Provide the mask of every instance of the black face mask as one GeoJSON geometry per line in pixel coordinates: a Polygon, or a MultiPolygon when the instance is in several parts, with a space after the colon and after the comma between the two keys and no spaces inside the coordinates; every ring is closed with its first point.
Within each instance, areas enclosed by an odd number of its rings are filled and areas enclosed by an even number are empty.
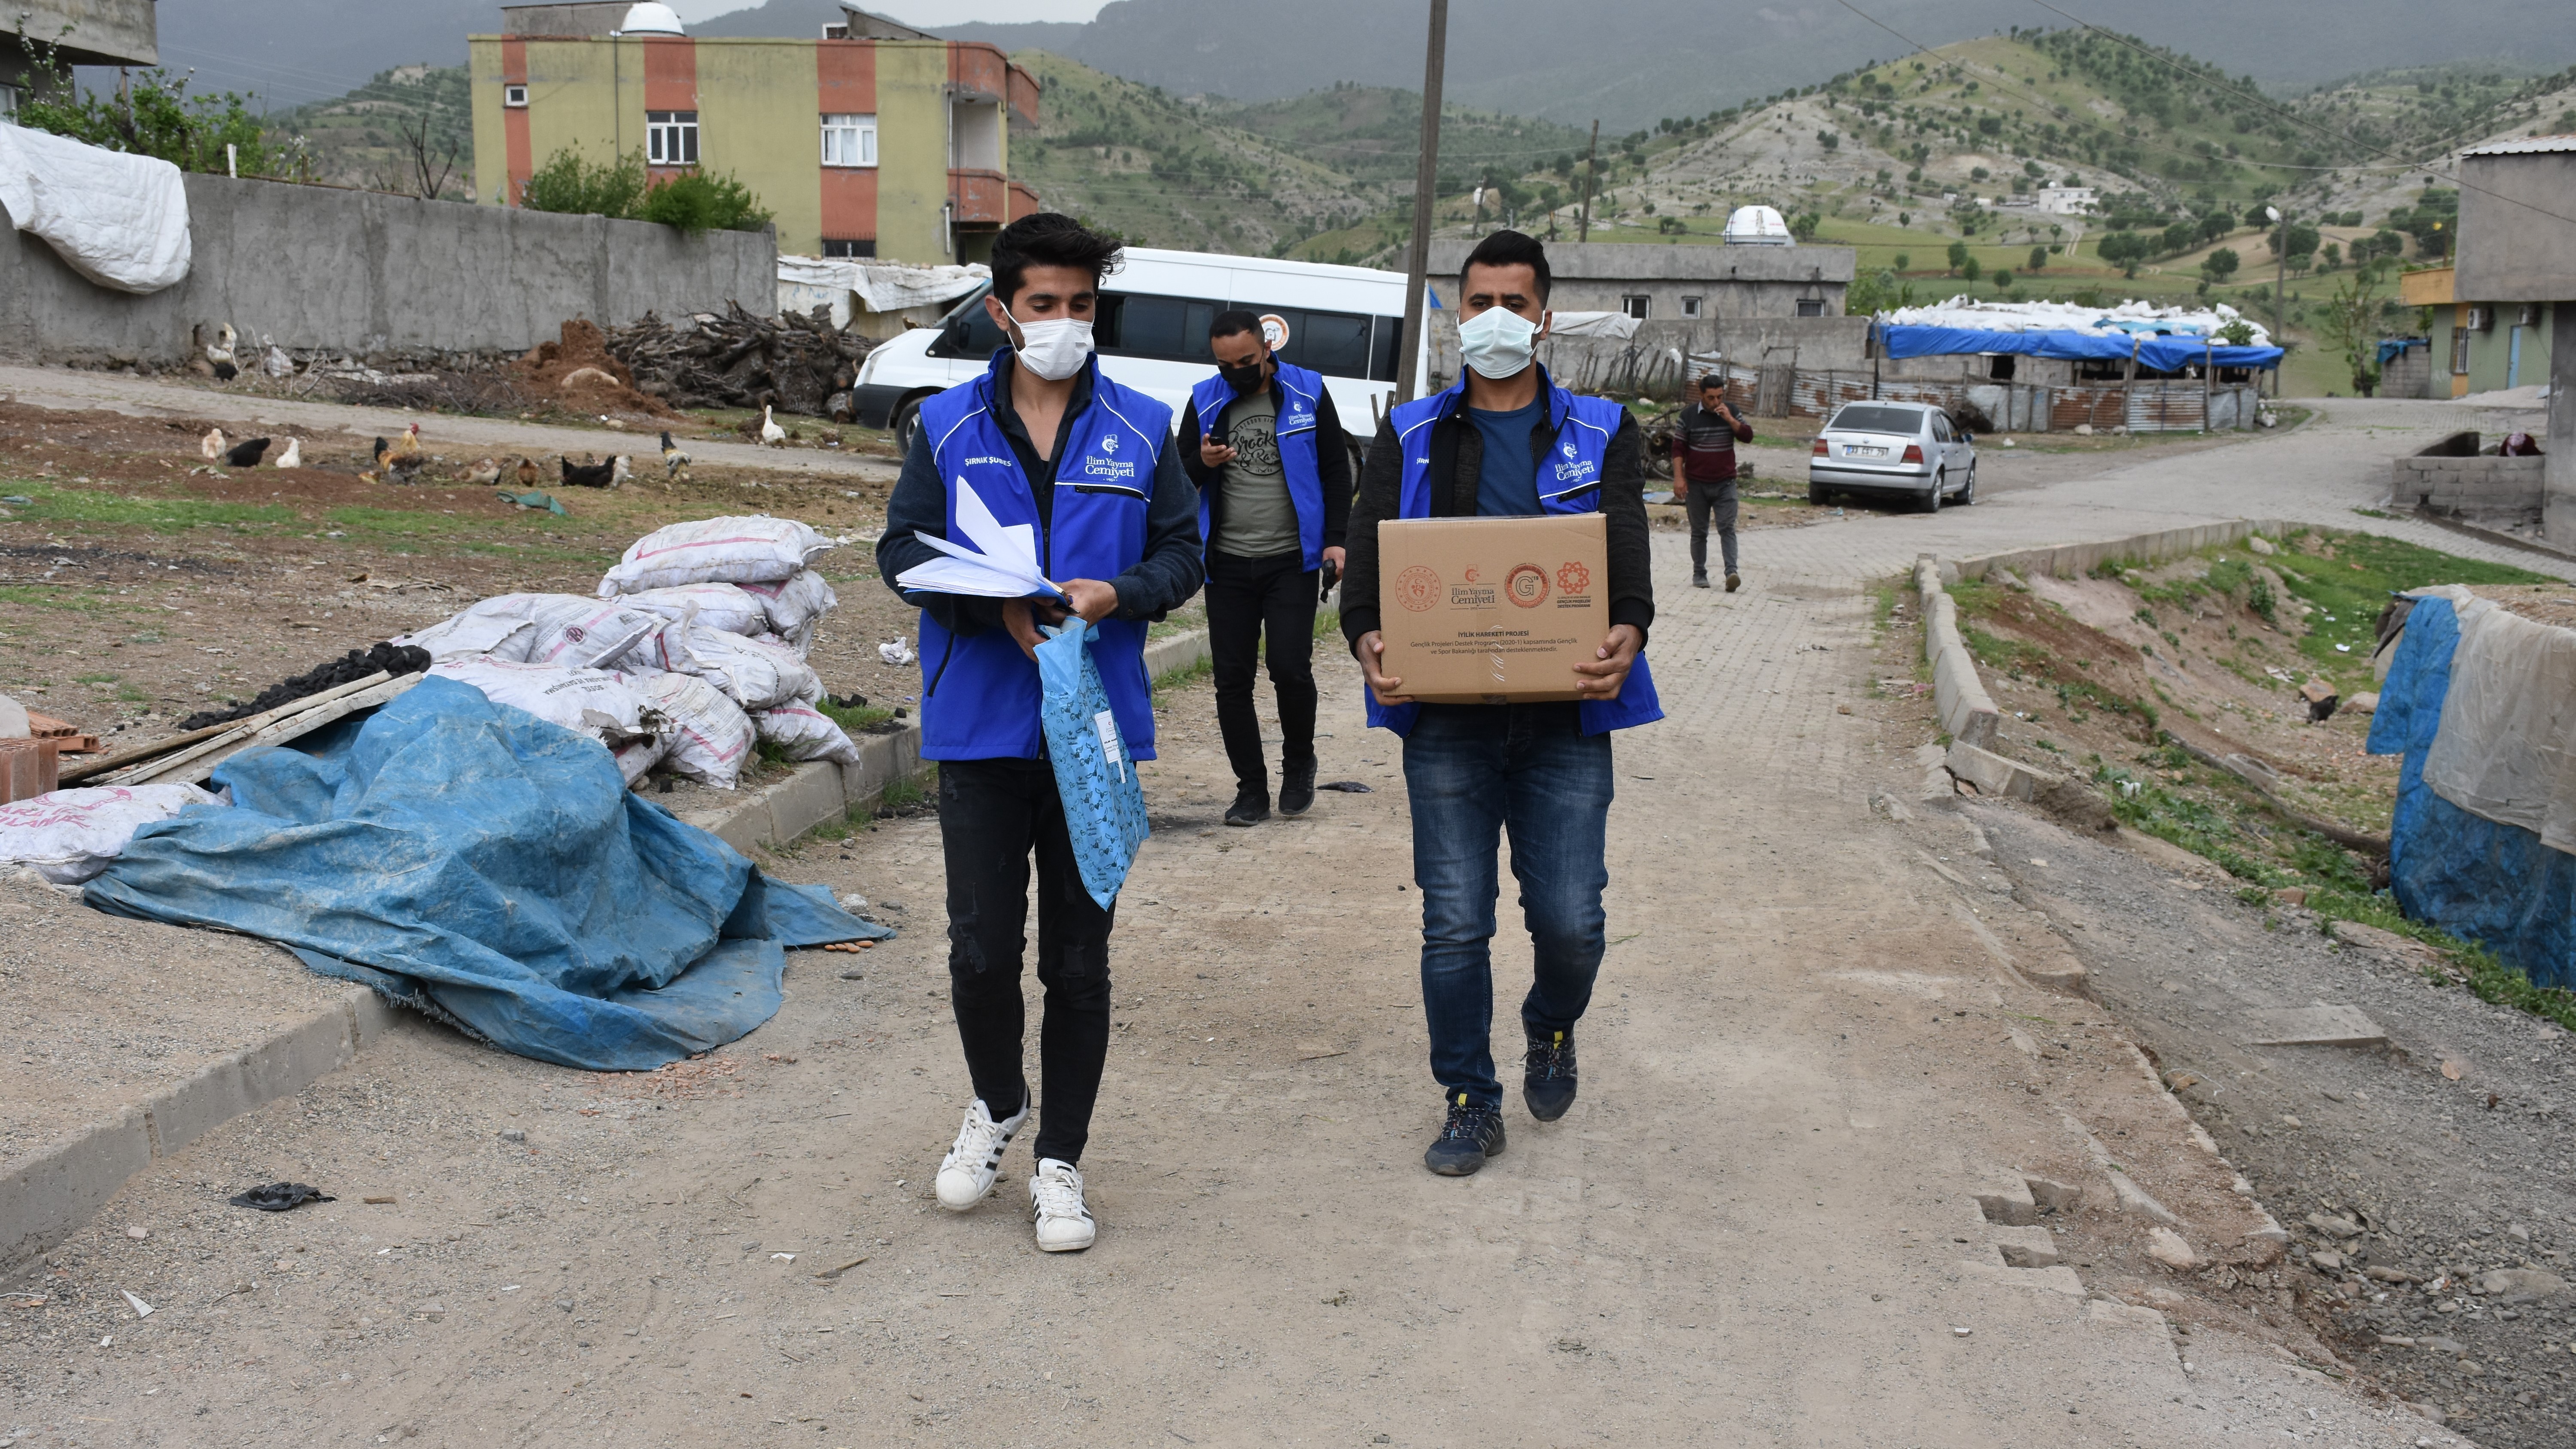
{"type": "Polygon", "coordinates": [[[1261,364],[1257,361],[1239,366],[1219,364],[1218,371],[1221,378],[1238,394],[1248,394],[1259,389],[1263,384],[1261,364]]]}

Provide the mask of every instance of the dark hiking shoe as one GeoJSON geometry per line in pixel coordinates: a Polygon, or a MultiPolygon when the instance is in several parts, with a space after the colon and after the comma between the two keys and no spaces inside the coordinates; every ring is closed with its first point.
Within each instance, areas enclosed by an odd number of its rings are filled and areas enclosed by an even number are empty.
{"type": "Polygon", "coordinates": [[[1475,1174],[1489,1158],[1501,1156],[1506,1144],[1504,1125],[1498,1110],[1469,1104],[1462,1096],[1449,1104],[1447,1117],[1440,1135],[1424,1154],[1425,1166],[1436,1175],[1463,1176],[1475,1174]]]}
{"type": "Polygon", "coordinates": [[[1692,586],[1698,588],[1707,588],[1711,586],[1708,576],[1704,571],[1695,571],[1692,580],[1692,586]]]}
{"type": "Polygon", "coordinates": [[[1282,786],[1278,801],[1279,815],[1291,818],[1302,816],[1312,807],[1315,797],[1316,762],[1309,761],[1301,765],[1289,765],[1284,769],[1282,786]]]}
{"type": "Polygon", "coordinates": [[[1725,579],[1725,590],[1730,593],[1738,590],[1741,583],[1740,575],[1730,572],[1725,579]]]}
{"type": "Polygon", "coordinates": [[[1223,824],[1235,827],[1249,827],[1270,818],[1270,803],[1267,790],[1246,787],[1239,790],[1236,798],[1224,813],[1223,824]]]}
{"type": "Polygon", "coordinates": [[[1525,1062],[1524,1101],[1532,1116],[1539,1121],[1553,1121],[1563,1116],[1577,1097],[1576,1050],[1569,1030],[1528,1036],[1525,1062]]]}

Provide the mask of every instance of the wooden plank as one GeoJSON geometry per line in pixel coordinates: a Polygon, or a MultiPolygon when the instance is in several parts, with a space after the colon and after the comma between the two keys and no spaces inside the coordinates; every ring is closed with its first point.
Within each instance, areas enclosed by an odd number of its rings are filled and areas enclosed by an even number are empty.
{"type": "Polygon", "coordinates": [[[414,673],[392,678],[362,691],[337,698],[299,714],[271,723],[249,738],[219,748],[196,758],[179,769],[154,776],[155,782],[203,783],[215,769],[234,755],[255,747],[285,743],[361,710],[377,707],[416,686],[426,674],[414,673]]]}
{"type": "MultiPolygon", "coordinates": [[[[179,764],[257,732],[267,724],[311,708],[315,705],[378,685],[393,676],[381,672],[294,701],[265,712],[200,731],[198,743],[175,755],[149,759],[94,782],[104,784],[140,783],[159,776],[179,764]]],[[[139,749],[125,758],[142,759],[145,752],[139,749]]],[[[104,771],[84,771],[83,776],[104,771]]]]}

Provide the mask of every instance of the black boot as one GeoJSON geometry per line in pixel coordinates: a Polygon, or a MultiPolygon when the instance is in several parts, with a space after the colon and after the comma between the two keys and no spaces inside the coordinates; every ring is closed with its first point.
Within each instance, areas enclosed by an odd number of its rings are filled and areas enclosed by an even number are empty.
{"type": "Polygon", "coordinates": [[[1288,764],[1283,769],[1283,779],[1278,801],[1278,811],[1284,817],[1292,818],[1304,815],[1314,803],[1317,763],[1311,759],[1300,764],[1288,764]]]}
{"type": "Polygon", "coordinates": [[[1525,1103],[1534,1119],[1551,1122],[1563,1116],[1573,1103],[1577,1093],[1575,1048],[1570,1030],[1527,1035],[1524,1090],[1525,1103]]]}
{"type": "Polygon", "coordinates": [[[1270,800],[1266,787],[1245,786],[1240,788],[1234,801],[1224,813],[1223,822],[1226,826],[1249,827],[1268,819],[1270,814],[1270,800]]]}

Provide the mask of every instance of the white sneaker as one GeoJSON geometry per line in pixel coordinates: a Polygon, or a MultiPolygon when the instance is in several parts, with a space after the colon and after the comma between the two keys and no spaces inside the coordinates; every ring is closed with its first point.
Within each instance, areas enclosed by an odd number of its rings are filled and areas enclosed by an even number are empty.
{"type": "Polygon", "coordinates": [[[1081,1251],[1092,1245],[1097,1227],[1085,1204],[1083,1180],[1075,1166],[1056,1159],[1042,1159],[1030,1184],[1037,1243],[1043,1252],[1081,1251]]]}
{"type": "Polygon", "coordinates": [[[1011,1139],[1026,1122],[1030,1111],[1026,1103],[1014,1117],[998,1123],[993,1120],[984,1101],[978,1098],[971,1104],[955,1142],[937,1171],[935,1182],[936,1196],[942,1208],[962,1212],[972,1208],[990,1193],[996,1181],[1000,1160],[1011,1139]]]}

